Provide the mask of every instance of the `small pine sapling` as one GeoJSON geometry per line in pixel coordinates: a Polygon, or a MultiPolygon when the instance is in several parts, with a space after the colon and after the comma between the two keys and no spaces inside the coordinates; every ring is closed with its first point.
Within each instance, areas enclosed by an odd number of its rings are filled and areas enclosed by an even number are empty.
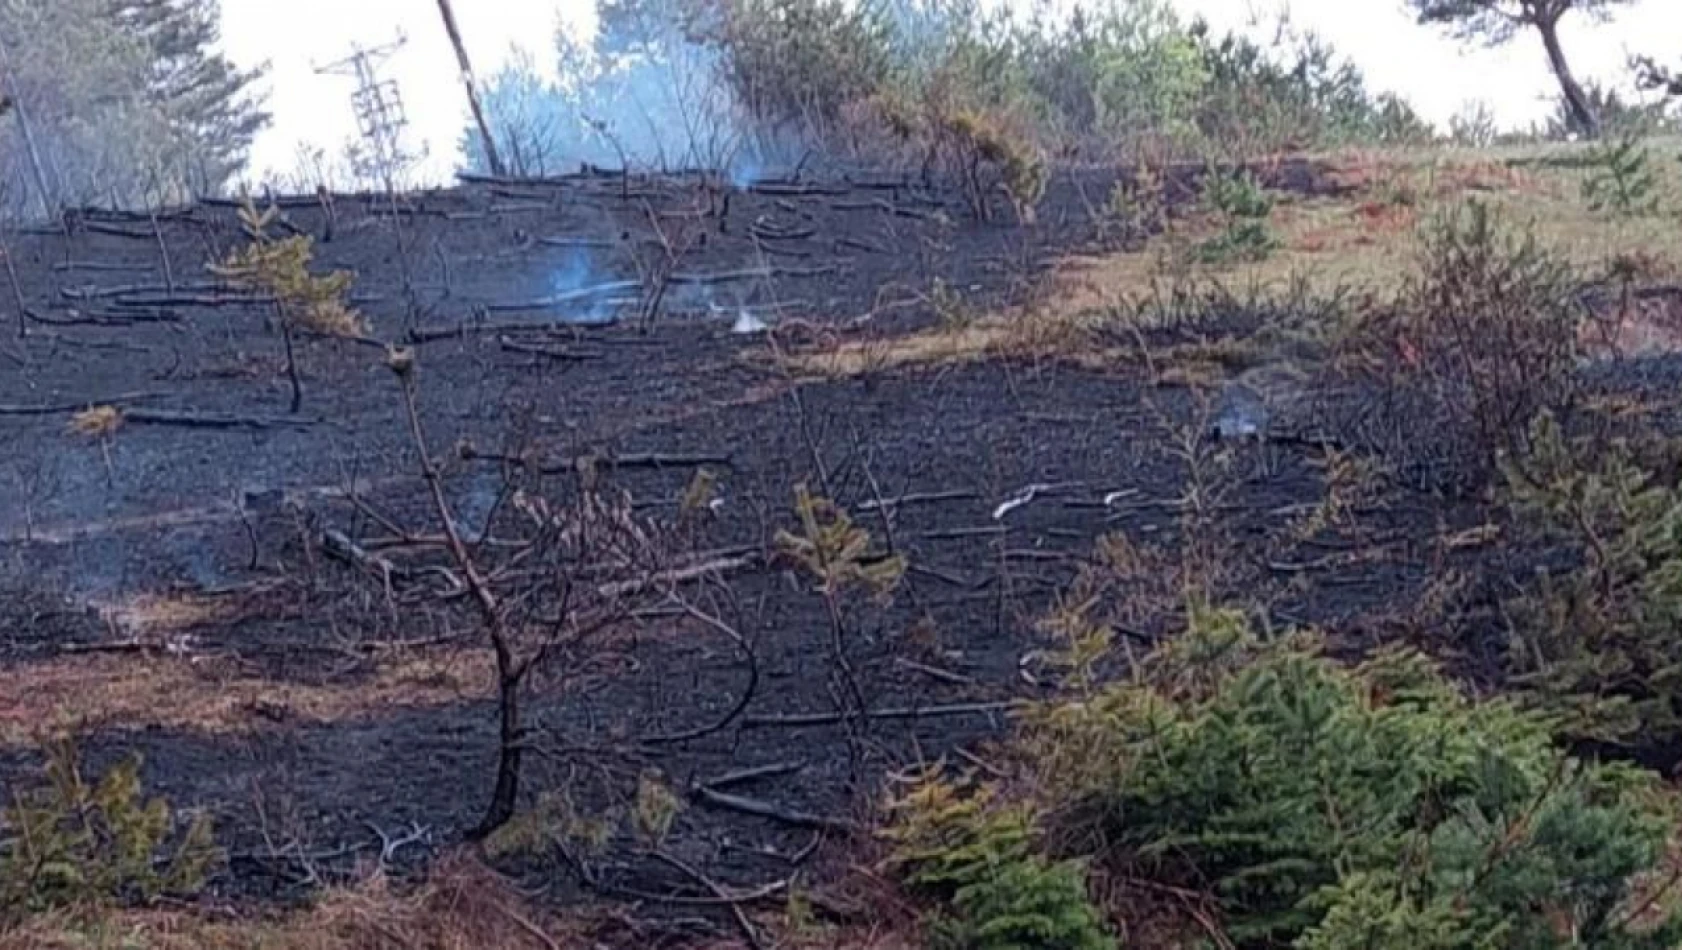
{"type": "Polygon", "coordinates": [[[904,795],[889,801],[890,824],[881,834],[895,846],[886,863],[914,892],[938,901],[941,906],[924,919],[930,947],[957,950],[1010,950],[1029,946],[1046,950],[1113,950],[1117,945],[1087,895],[1084,863],[1077,860],[1053,862],[1039,854],[1030,809],[1000,803],[996,790],[985,786],[966,792],[932,771],[918,778],[904,795]]]}
{"type": "Polygon", "coordinates": [[[237,214],[249,243],[231,252],[224,261],[210,266],[211,272],[243,288],[265,294],[272,300],[285,347],[286,369],[292,392],[290,411],[296,413],[301,409],[302,388],[296,361],[294,334],[301,331],[342,338],[364,337],[369,331],[365,318],[347,305],[344,296],[354,277],[347,271],[334,271],[320,276],[310,273],[314,240],[305,234],[277,240],[267,232],[280,213],[276,205],[260,211],[248,194],[237,214]]]}
{"type": "Polygon", "coordinates": [[[888,600],[904,575],[907,563],[901,554],[884,555],[873,552],[870,533],[856,526],[846,511],[830,499],[814,495],[803,482],[795,487],[795,508],[800,521],[799,533],[779,529],[774,541],[780,555],[811,576],[824,603],[830,623],[830,652],[845,700],[838,703],[843,712],[852,712],[856,740],[867,730],[869,711],[863,690],[851,661],[843,599],[852,591],[863,591],[882,603],[888,600]]]}
{"type": "Polygon", "coordinates": [[[13,913],[34,912],[67,905],[98,906],[114,901],[147,903],[166,895],[187,895],[199,891],[219,857],[208,819],[198,815],[181,830],[167,802],[160,798],[144,799],[138,756],[111,767],[95,782],[84,776],[75,740],[65,735],[45,740],[44,780],[38,788],[16,791],[12,803],[0,813],[0,923],[13,913]]]}
{"type": "Polygon", "coordinates": [[[1590,169],[1582,185],[1582,194],[1592,211],[1628,218],[1653,215],[1659,212],[1658,178],[1653,168],[1649,150],[1643,145],[1639,134],[1632,131],[1625,133],[1615,140],[1596,146],[1590,157],[1590,169]]]}
{"type": "Polygon", "coordinates": [[[1280,244],[1268,225],[1274,206],[1274,197],[1248,172],[1227,172],[1211,169],[1202,185],[1202,200],[1207,210],[1214,214],[1221,227],[1221,233],[1198,244],[1197,254],[1206,263],[1216,264],[1234,260],[1261,260],[1267,258],[1280,244]]]}
{"type": "Polygon", "coordinates": [[[1682,494],[1639,466],[1624,443],[1594,448],[1593,455],[1569,443],[1552,414],[1541,413],[1532,426],[1527,454],[1503,456],[1508,504],[1522,523],[1538,529],[1546,539],[1567,541],[1580,551],[1579,563],[1560,571],[1538,573],[1536,590],[1506,606],[1512,623],[1510,657],[1513,672],[1537,705],[1558,717],[1560,730],[1569,736],[1650,748],[1669,746],[1682,734],[1682,646],[1674,635],[1682,616],[1682,494]]]}

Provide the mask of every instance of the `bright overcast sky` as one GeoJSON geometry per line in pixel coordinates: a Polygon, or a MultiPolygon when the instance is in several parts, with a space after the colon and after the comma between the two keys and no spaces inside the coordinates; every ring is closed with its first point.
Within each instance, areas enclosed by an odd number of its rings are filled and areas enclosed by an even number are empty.
{"type": "MultiPolygon", "coordinates": [[[[399,84],[411,124],[410,141],[429,153],[421,171],[426,178],[446,177],[454,166],[458,136],[467,114],[453,58],[433,0],[224,0],[224,41],[232,58],[246,65],[269,60],[269,106],[276,119],[254,149],[253,168],[257,175],[294,172],[300,145],[320,146],[336,153],[355,132],[348,98],[355,84],[348,76],[318,74],[315,69],[346,57],[355,43],[371,48],[407,35],[407,43],[382,64],[382,76],[399,84]]],[[[1316,30],[1361,65],[1374,89],[1400,91],[1433,122],[1443,123],[1470,100],[1485,100],[1506,125],[1523,125],[1545,114],[1555,89],[1538,42],[1528,35],[1502,50],[1467,49],[1412,22],[1402,10],[1402,0],[1290,0],[1293,22],[1316,30]]],[[[456,12],[477,72],[488,76],[520,45],[547,65],[554,25],[563,20],[587,30],[592,20],[593,0],[455,0],[456,12]]],[[[1571,23],[1564,42],[1580,77],[1625,83],[1624,63],[1632,51],[1682,59],[1682,4],[1674,0],[1635,0],[1610,27],[1571,23]]],[[[1171,0],[1186,13],[1201,13],[1218,27],[1244,28],[1254,11],[1275,12],[1282,0],[1171,0]]]]}

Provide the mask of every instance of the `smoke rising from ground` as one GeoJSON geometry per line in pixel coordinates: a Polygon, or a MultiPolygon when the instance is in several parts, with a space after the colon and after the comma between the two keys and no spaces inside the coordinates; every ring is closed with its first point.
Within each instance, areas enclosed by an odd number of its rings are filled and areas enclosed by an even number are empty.
{"type": "MultiPolygon", "coordinates": [[[[542,175],[575,171],[582,165],[610,168],[628,167],[667,171],[702,169],[722,171],[738,184],[750,182],[787,151],[773,148],[756,131],[726,82],[719,53],[687,39],[673,26],[651,39],[601,33],[586,47],[562,29],[555,41],[559,79],[548,80],[528,52],[516,51],[511,62],[485,82],[484,103],[501,155],[511,174],[542,175]]],[[[461,140],[469,170],[489,170],[477,134],[470,129],[461,140]]]]}

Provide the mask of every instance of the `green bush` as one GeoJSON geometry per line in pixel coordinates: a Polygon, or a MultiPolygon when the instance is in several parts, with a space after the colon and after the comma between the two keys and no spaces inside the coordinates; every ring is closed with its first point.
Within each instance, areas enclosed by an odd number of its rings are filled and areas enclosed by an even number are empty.
{"type": "Polygon", "coordinates": [[[1097,912],[1087,897],[1083,864],[1077,861],[1049,862],[1036,852],[1032,820],[1023,808],[994,807],[994,791],[985,787],[968,796],[934,776],[927,776],[891,806],[896,819],[884,833],[896,846],[889,863],[914,890],[946,905],[926,922],[929,945],[938,950],[1112,950],[1116,942],[1105,932],[1097,912]]]}
{"type": "Polygon", "coordinates": [[[1194,23],[1191,29],[1196,38],[1208,80],[1197,101],[1196,127],[1211,143],[1249,139],[1265,151],[1311,144],[1334,145],[1357,141],[1391,144],[1430,141],[1433,130],[1406,102],[1391,94],[1371,94],[1356,64],[1337,57],[1334,50],[1318,35],[1281,29],[1271,49],[1236,33],[1216,39],[1204,23],[1194,23]]]}
{"type": "Polygon", "coordinates": [[[1564,735],[1644,748],[1662,748],[1682,738],[1682,644],[1675,632],[1682,627],[1682,496],[1675,486],[1657,481],[1635,459],[1627,443],[1571,445],[1552,416],[1544,413],[1533,423],[1527,452],[1503,458],[1507,502],[1518,523],[1538,530],[1543,540],[1568,543],[1579,557],[1565,568],[1538,572],[1535,591],[1506,605],[1512,624],[1510,664],[1516,680],[1538,705],[1558,717],[1564,735]]]}
{"type": "Polygon", "coordinates": [[[184,894],[198,891],[217,856],[208,821],[198,817],[178,836],[169,806],[161,799],[142,800],[138,756],[112,767],[95,783],[84,779],[73,740],[58,737],[45,745],[44,780],[40,787],[16,793],[13,803],[0,814],[0,919],[59,906],[98,904],[113,901],[149,901],[164,894],[184,894]]]}
{"type": "Polygon", "coordinates": [[[1676,813],[1654,777],[1629,766],[1581,763],[1552,746],[1548,719],[1505,701],[1474,702],[1461,696],[1423,657],[1389,651],[1351,670],[1322,655],[1316,638],[1300,634],[1260,643],[1239,614],[1194,609],[1189,633],[1148,659],[1137,682],[1109,687],[1082,703],[1048,706],[1030,716],[1028,738],[1041,763],[1045,813],[1059,815],[1061,838],[1077,849],[1100,847],[1120,879],[1141,879],[1209,895],[1221,913],[1220,925],[1236,946],[1505,948],[1672,947],[1682,934],[1682,917],[1633,925],[1635,879],[1661,862],[1676,813]]]}
{"type": "Polygon", "coordinates": [[[1582,186],[1583,196],[1593,211],[1625,217],[1657,214],[1659,209],[1658,180],[1652,165],[1650,152],[1644,147],[1639,134],[1625,133],[1617,138],[1596,146],[1590,156],[1590,168],[1582,186]]]}
{"type": "MultiPolygon", "coordinates": [[[[489,80],[485,96],[504,147],[520,168],[558,167],[581,160],[612,160],[607,144],[637,159],[707,160],[720,141],[742,147],[829,152],[842,145],[866,160],[901,157],[871,151],[872,105],[893,101],[913,108],[888,110],[898,117],[920,114],[923,126],[966,112],[1007,119],[1034,152],[1112,158],[1122,149],[1152,156],[1202,154],[1216,148],[1244,154],[1351,141],[1395,141],[1420,137],[1423,124],[1398,98],[1370,95],[1359,72],[1311,34],[1267,47],[1236,37],[1217,38],[1200,22],[1185,23],[1167,0],[1141,0],[1081,8],[1064,17],[1037,3],[1025,17],[1007,7],[964,0],[597,0],[601,29],[588,51],[558,36],[559,82],[546,82],[528,63],[489,80]],[[609,141],[581,113],[612,127],[609,141]]],[[[483,167],[469,128],[464,138],[470,163],[483,167]]]]}
{"type": "Polygon", "coordinates": [[[1202,199],[1205,206],[1222,224],[1221,233],[1202,242],[1197,249],[1199,257],[1210,264],[1233,260],[1263,260],[1277,248],[1279,241],[1268,226],[1274,205],[1273,196],[1247,171],[1225,171],[1212,169],[1202,184],[1202,199]]]}
{"type": "Polygon", "coordinates": [[[1482,491],[1496,475],[1499,455],[1523,449],[1529,424],[1541,410],[1568,404],[1580,390],[1579,337],[1587,313],[1579,291],[1580,281],[1570,260],[1538,241],[1533,229],[1508,219],[1487,204],[1473,200],[1435,216],[1423,230],[1417,271],[1396,308],[1367,308],[1339,344],[1362,385],[1373,394],[1360,430],[1400,477],[1432,490],[1482,491]]]}

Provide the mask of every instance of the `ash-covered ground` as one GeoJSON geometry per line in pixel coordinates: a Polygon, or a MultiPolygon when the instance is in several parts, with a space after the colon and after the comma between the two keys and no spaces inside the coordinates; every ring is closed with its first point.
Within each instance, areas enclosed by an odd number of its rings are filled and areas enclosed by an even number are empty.
{"type": "MultiPolygon", "coordinates": [[[[694,801],[676,820],[671,846],[709,874],[746,887],[782,875],[821,830],[799,817],[842,820],[872,801],[874,775],[959,750],[979,758],[1007,721],[1000,704],[1045,689],[1040,620],[1106,533],[1169,549],[1183,542],[1191,508],[1219,540],[1223,585],[1264,607],[1272,624],[1318,623],[1354,650],[1383,638],[1428,636],[1410,609],[1489,560],[1487,547],[1455,541],[1487,520],[1478,503],[1406,492],[1349,507],[1346,521],[1322,531],[1296,529],[1327,497],[1325,460],[1308,445],[1207,446],[1186,434],[1207,425],[1194,391],[1150,385],[1138,366],[1002,359],[823,379],[786,372],[759,324],[807,342],[868,334],[887,339],[934,323],[928,292],[937,278],[979,308],[1023,298],[1059,256],[1104,249],[1092,216],[1115,182],[1104,174],[1058,174],[1035,225],[975,221],[954,193],[897,177],[709,188],[698,179],[582,175],[544,182],[488,183],[405,197],[395,212],[382,196],[286,199],[280,230],[317,236],[317,266],[355,272],[352,300],[373,324],[368,342],[299,338],[303,409],[295,415],[271,307],[225,287],[205,269],[244,239],[233,206],[209,203],[152,217],[94,212],[12,243],[28,331],[0,351],[0,588],[0,709],[9,778],[33,762],[25,737],[47,709],[93,717],[88,747],[99,758],[141,751],[150,789],[213,815],[233,860],[219,885],[232,894],[283,894],[380,852],[380,838],[413,837],[388,857],[415,861],[470,827],[485,807],[496,749],[494,704],[470,616],[432,602],[422,588],[395,593],[322,546],[326,531],[361,540],[390,533],[348,496],[409,525],[426,520],[419,463],[381,341],[414,346],[420,413],[453,508],[472,524],[503,497],[500,467],[460,458],[457,446],[564,461],[594,453],[644,512],[672,515],[700,466],[717,474],[717,503],[698,528],[697,549],[752,562],[728,575],[737,619],[755,659],[682,618],[651,619],[600,664],[544,679],[530,709],[542,754],[528,759],[530,797],[563,793],[581,813],[608,814],[651,768],[680,789],[753,766],[787,766],[730,789],[778,806],[780,820],[694,801]],[[860,609],[849,629],[858,676],[874,709],[868,769],[854,770],[841,724],[790,725],[778,717],[833,712],[828,616],[810,584],[763,552],[793,519],[794,485],[818,483],[911,567],[889,607],[860,609]],[[102,439],[71,432],[71,414],[93,404],[125,409],[126,424],[102,439]],[[684,743],[649,739],[717,719],[753,684],[744,710],[725,728],[684,743]],[[668,288],[651,325],[642,322],[653,272],[668,288]]],[[[658,892],[679,882],[644,860],[607,858],[598,870],[598,893],[658,892]]],[[[1121,636],[1147,648],[1162,619],[1144,616],[1121,636]]],[[[569,893],[581,882],[565,862],[540,878],[569,893]]],[[[1281,187],[1315,188],[1312,168],[1288,166],[1281,187]]]]}

